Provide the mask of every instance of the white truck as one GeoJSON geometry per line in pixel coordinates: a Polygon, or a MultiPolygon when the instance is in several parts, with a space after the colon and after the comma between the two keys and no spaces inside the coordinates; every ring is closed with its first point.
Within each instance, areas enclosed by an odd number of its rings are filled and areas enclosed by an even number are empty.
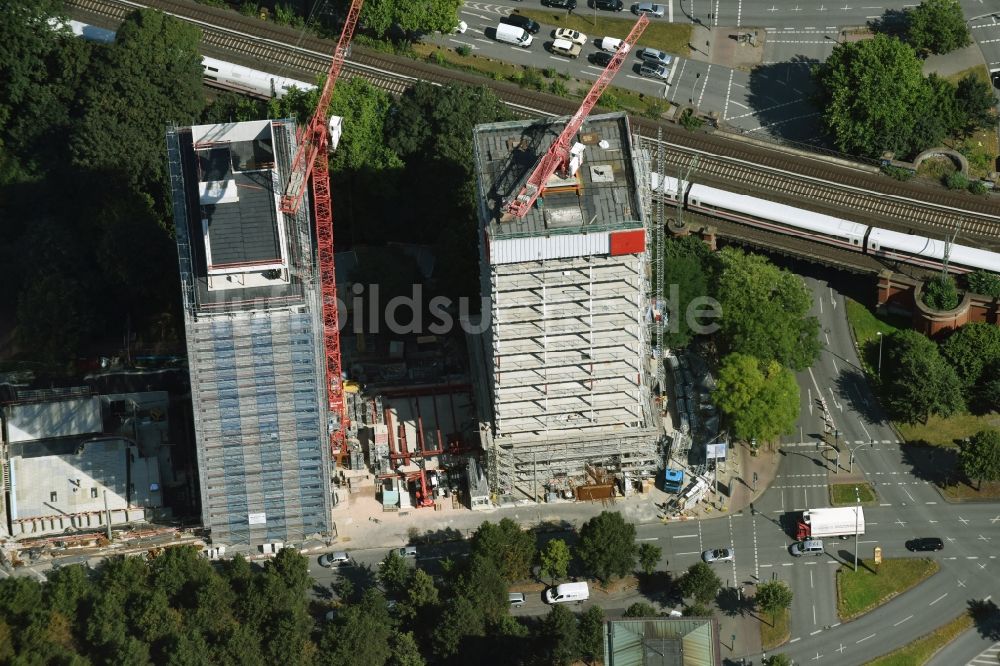
{"type": "Polygon", "coordinates": [[[801,513],[796,519],[796,538],[801,541],[807,539],[820,539],[826,537],[844,537],[852,535],[856,532],[860,535],[865,534],[865,521],[862,507],[850,507],[809,509],[801,513]]]}
{"type": "Polygon", "coordinates": [[[524,48],[528,48],[532,42],[532,37],[525,29],[505,23],[500,23],[496,30],[496,37],[497,41],[508,43],[524,48]]]}

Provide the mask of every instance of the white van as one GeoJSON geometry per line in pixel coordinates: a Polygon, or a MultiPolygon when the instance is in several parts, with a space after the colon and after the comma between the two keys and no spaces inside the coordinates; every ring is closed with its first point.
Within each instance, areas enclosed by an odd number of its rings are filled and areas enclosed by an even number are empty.
{"type": "Polygon", "coordinates": [[[568,583],[559,585],[553,588],[548,589],[545,593],[545,602],[551,604],[573,602],[581,603],[589,598],[589,585],[585,582],[578,582],[576,583],[568,583]]]}
{"type": "Polygon", "coordinates": [[[532,36],[522,28],[504,23],[502,23],[497,26],[496,35],[497,41],[505,42],[519,46],[523,48],[528,48],[532,42],[532,36]]]}

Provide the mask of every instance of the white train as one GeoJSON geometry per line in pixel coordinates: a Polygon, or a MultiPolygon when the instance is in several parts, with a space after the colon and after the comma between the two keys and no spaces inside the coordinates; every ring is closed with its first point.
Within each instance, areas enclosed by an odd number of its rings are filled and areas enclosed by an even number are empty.
{"type": "MultiPolygon", "coordinates": [[[[669,176],[662,177],[653,172],[650,184],[653,191],[674,202],[680,200],[687,209],[794,236],[802,237],[877,257],[940,269],[944,259],[945,245],[943,241],[884,229],[798,208],[756,197],[730,192],[716,188],[681,181],[669,176]]],[[[1000,253],[954,244],[949,252],[949,266],[956,272],[969,272],[977,268],[1000,273],[1000,253]]]]}
{"type": "MultiPolygon", "coordinates": [[[[293,87],[303,91],[315,89],[315,85],[253,69],[232,63],[205,56],[202,61],[205,83],[211,86],[267,99],[273,96],[281,98],[293,87]]],[[[114,31],[72,20],[67,23],[73,34],[88,40],[104,43],[114,42],[115,36],[114,31]]]]}

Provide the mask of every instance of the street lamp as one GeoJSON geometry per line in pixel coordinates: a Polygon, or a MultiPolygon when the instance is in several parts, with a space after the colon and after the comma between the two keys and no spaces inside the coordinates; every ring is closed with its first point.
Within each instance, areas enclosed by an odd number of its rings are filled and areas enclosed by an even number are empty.
{"type": "MultiPolygon", "coordinates": [[[[853,463],[855,455],[855,451],[862,446],[863,446],[863,442],[851,448],[849,446],[850,454],[850,465],[849,474],[853,474],[853,463]]],[[[870,439],[870,446],[873,447],[873,439],[870,439]]]]}
{"type": "Polygon", "coordinates": [[[691,94],[689,99],[689,103],[693,104],[693,100],[694,92],[696,85],[697,82],[700,77],[700,72],[697,72],[695,78],[692,83],[692,89],[691,94]]]}
{"type": "Polygon", "coordinates": [[[857,572],[858,562],[858,525],[860,510],[860,501],[859,490],[857,486],[855,486],[856,500],[855,523],[855,542],[854,565],[854,571],[857,572]]]}
{"type": "Polygon", "coordinates": [[[879,347],[878,364],[878,368],[877,373],[880,378],[881,372],[882,348],[883,333],[879,331],[877,335],[879,339],[879,347]]]}

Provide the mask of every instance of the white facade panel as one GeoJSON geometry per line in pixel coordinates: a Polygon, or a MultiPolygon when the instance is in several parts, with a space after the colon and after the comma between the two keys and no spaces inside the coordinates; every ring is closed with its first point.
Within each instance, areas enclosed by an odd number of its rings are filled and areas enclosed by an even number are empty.
{"type": "Polygon", "coordinates": [[[492,265],[505,264],[553,259],[602,255],[608,255],[610,248],[610,232],[597,232],[585,234],[572,234],[519,238],[489,239],[489,260],[492,265]]]}

